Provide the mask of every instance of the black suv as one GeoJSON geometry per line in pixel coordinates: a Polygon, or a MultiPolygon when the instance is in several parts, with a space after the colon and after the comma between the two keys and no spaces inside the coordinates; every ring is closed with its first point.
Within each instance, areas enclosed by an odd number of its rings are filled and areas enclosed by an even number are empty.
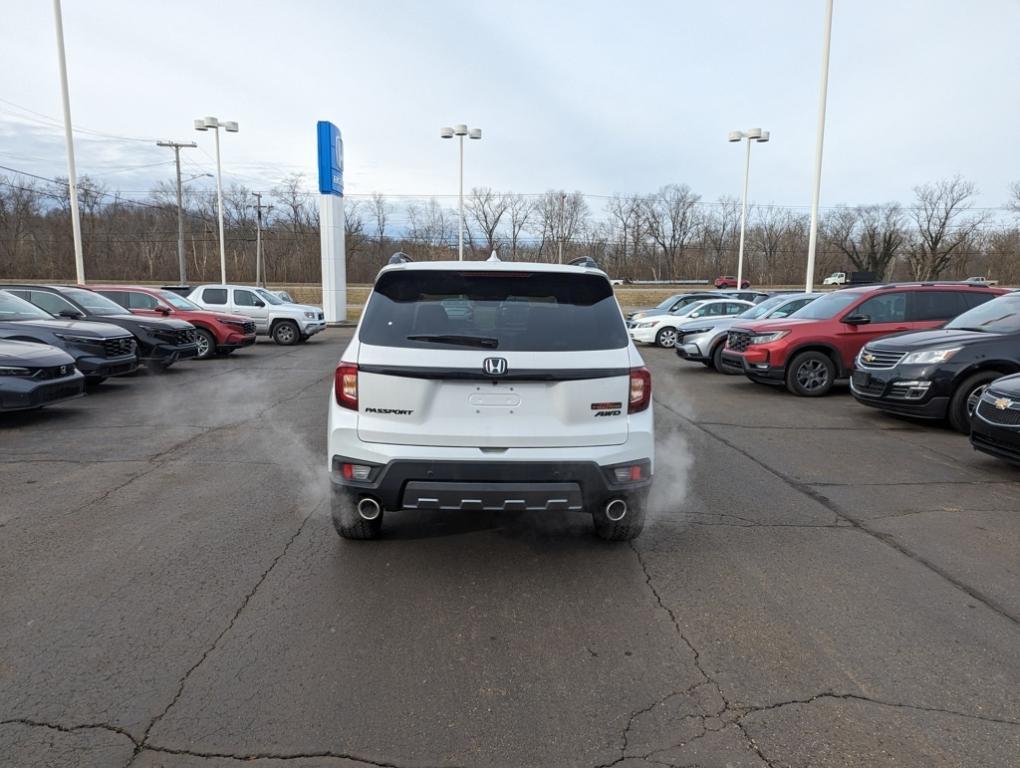
{"type": "Polygon", "coordinates": [[[135,316],[113,301],[95,292],[72,286],[44,285],[15,285],[0,285],[1,289],[26,300],[49,313],[60,317],[98,321],[119,326],[133,335],[137,341],[139,358],[146,367],[155,372],[164,370],[178,360],[196,357],[198,353],[197,336],[193,324],[178,320],[135,316]]]}
{"type": "Polygon", "coordinates": [[[979,400],[972,423],[971,444],[976,449],[1020,466],[1020,374],[996,380],[986,388],[979,400]]]}
{"type": "Polygon", "coordinates": [[[56,318],[38,307],[5,291],[0,290],[0,339],[46,344],[62,350],[70,355],[89,384],[97,384],[108,377],[131,373],[138,368],[135,339],[122,328],[106,323],[56,318]]]}
{"type": "Polygon", "coordinates": [[[858,354],[851,382],[852,395],[861,403],[894,413],[930,419],[948,419],[954,428],[964,433],[970,432],[973,413],[983,393],[992,381],[1010,373],[1020,372],[1020,294],[1005,294],[961,314],[938,329],[889,336],[869,343],[858,354]]]}

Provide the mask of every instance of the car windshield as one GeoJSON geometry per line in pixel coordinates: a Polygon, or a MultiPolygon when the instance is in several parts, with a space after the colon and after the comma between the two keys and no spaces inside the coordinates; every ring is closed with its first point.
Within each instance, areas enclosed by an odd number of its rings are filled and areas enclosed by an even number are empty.
{"type": "Polygon", "coordinates": [[[30,303],[6,292],[0,290],[0,321],[45,320],[53,319],[52,315],[30,303]]]}
{"type": "Polygon", "coordinates": [[[969,330],[993,333],[1015,333],[1020,332],[1020,295],[1010,294],[989,301],[956,317],[944,326],[946,329],[969,330]]]}
{"type": "Polygon", "coordinates": [[[788,297],[784,296],[776,296],[765,300],[758,304],[749,308],[738,316],[743,319],[757,319],[763,317],[775,308],[777,308],[788,301],[788,297]]]}
{"type": "Polygon", "coordinates": [[[860,294],[837,291],[820,297],[788,316],[789,319],[830,319],[844,310],[860,298],[860,294]]]}
{"type": "Polygon", "coordinates": [[[279,298],[279,297],[264,289],[256,289],[257,294],[272,305],[282,305],[286,303],[279,298]]]}
{"type": "Polygon", "coordinates": [[[418,348],[475,347],[513,351],[587,351],[625,348],[629,340],[620,310],[608,280],[600,276],[542,272],[417,270],[388,272],[380,277],[367,305],[361,325],[360,340],[369,345],[418,348]]]}
{"type": "Polygon", "coordinates": [[[182,296],[171,291],[160,291],[157,295],[166,303],[177,309],[192,311],[203,309],[182,296]]]}
{"type": "Polygon", "coordinates": [[[115,302],[97,293],[87,290],[76,288],[64,288],[61,293],[96,315],[121,315],[128,314],[128,310],[115,302]]]}
{"type": "Polygon", "coordinates": [[[654,309],[663,310],[668,310],[680,297],[679,295],[675,295],[667,298],[658,304],[654,309]]]}

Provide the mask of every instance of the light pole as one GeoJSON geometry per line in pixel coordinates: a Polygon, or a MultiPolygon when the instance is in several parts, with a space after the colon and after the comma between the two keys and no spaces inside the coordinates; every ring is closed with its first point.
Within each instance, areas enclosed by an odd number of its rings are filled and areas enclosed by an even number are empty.
{"type": "Polygon", "coordinates": [[[194,120],[194,129],[200,131],[206,131],[210,129],[215,130],[216,166],[216,182],[219,228],[220,263],[221,269],[221,285],[226,283],[224,229],[221,171],[219,130],[221,127],[228,132],[238,132],[238,123],[231,121],[220,121],[215,117],[208,116],[201,119],[194,120]]]}
{"type": "Polygon", "coordinates": [[[452,127],[441,127],[441,139],[452,139],[455,135],[460,138],[459,155],[459,206],[460,214],[459,245],[458,250],[459,260],[463,261],[463,244],[465,224],[463,192],[463,168],[464,136],[467,135],[470,139],[479,140],[483,137],[481,129],[475,128],[469,130],[465,124],[459,124],[452,127]]]}
{"type": "Polygon", "coordinates": [[[79,284],[85,284],[82,240],[77,191],[77,184],[67,72],[60,0],[53,0],[58,53],[58,61],[60,76],[68,171],[69,196],[72,224],[73,245],[75,255],[76,279],[79,284]]]}
{"type": "Polygon", "coordinates": [[[735,131],[728,133],[728,142],[739,142],[743,140],[747,142],[745,161],[745,167],[741,214],[741,222],[738,257],[737,280],[736,286],[739,291],[742,287],[744,247],[746,224],[747,199],[749,180],[749,169],[751,145],[752,140],[761,143],[768,142],[770,137],[769,131],[764,131],[760,128],[752,128],[745,132],[735,131]]]}
{"type": "Polygon", "coordinates": [[[808,251],[806,277],[806,292],[811,293],[813,289],[818,221],[818,211],[820,192],[827,90],[833,4],[833,0],[827,0],[824,33],[824,39],[817,128],[815,160],[808,251]]]}
{"type": "Polygon", "coordinates": [[[176,188],[178,215],[178,253],[180,282],[181,286],[186,284],[186,265],[184,245],[182,187],[180,159],[180,148],[193,148],[198,145],[193,142],[186,143],[166,140],[167,141],[157,141],[157,146],[173,148],[175,154],[176,176],[176,188]]]}

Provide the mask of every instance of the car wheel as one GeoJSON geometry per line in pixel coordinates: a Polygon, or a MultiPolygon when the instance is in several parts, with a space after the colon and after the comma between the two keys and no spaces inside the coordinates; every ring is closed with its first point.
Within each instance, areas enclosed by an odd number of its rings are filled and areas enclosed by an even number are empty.
{"type": "Polygon", "coordinates": [[[742,290],[743,289],[747,289],[751,286],[750,285],[749,281],[743,281],[741,285],[742,290]]]}
{"type": "Polygon", "coordinates": [[[333,525],[338,535],[344,539],[367,540],[378,538],[381,532],[383,514],[381,510],[379,514],[374,520],[365,520],[358,512],[353,498],[347,492],[333,492],[331,504],[331,513],[333,525]]]}
{"type": "Polygon", "coordinates": [[[196,328],[196,341],[198,350],[197,359],[204,359],[215,356],[216,350],[215,337],[207,330],[200,328],[196,328]]]}
{"type": "Polygon", "coordinates": [[[627,500],[627,506],[625,514],[619,519],[611,519],[617,516],[618,510],[608,511],[605,505],[592,512],[595,532],[599,538],[608,541],[630,541],[639,536],[643,529],[645,520],[644,500],[632,498],[627,500]]]}
{"type": "Polygon", "coordinates": [[[297,344],[300,338],[300,334],[297,326],[293,321],[285,320],[279,322],[273,327],[272,334],[272,338],[277,344],[287,346],[297,344]]]}
{"type": "Polygon", "coordinates": [[[739,372],[725,366],[722,356],[725,345],[725,341],[717,343],[717,344],[712,353],[711,365],[716,371],[725,375],[733,375],[739,372]]]}
{"type": "Polygon", "coordinates": [[[831,389],[836,375],[835,366],[830,358],[826,354],[816,351],[808,351],[797,355],[787,369],[786,380],[787,389],[792,393],[799,396],[814,397],[826,395],[831,389]]]}
{"type": "Polygon", "coordinates": [[[955,390],[950,400],[947,415],[952,428],[964,434],[969,434],[971,430],[971,418],[983,393],[991,382],[1004,375],[994,371],[987,371],[974,374],[963,381],[955,390]]]}
{"type": "Polygon", "coordinates": [[[664,327],[656,334],[655,342],[658,346],[666,348],[672,348],[676,345],[677,334],[675,329],[671,327],[664,327]]]}

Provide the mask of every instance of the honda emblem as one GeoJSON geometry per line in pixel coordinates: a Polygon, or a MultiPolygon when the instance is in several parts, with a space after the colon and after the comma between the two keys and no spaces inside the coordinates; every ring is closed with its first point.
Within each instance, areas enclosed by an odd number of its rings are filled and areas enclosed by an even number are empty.
{"type": "Polygon", "coordinates": [[[491,357],[485,359],[483,363],[483,371],[487,374],[493,376],[500,376],[506,374],[508,367],[506,358],[491,357]]]}

